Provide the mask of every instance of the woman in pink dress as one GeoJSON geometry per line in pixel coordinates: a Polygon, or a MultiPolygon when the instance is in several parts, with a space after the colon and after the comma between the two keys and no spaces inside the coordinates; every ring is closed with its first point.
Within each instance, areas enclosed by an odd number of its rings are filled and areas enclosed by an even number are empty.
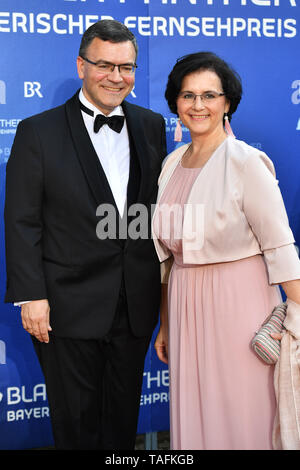
{"type": "Polygon", "coordinates": [[[163,270],[161,314],[161,323],[155,346],[159,358],[170,365],[170,428],[172,449],[241,450],[272,449],[272,430],[275,408],[273,381],[273,367],[262,362],[251,349],[251,340],[264,319],[281,300],[278,284],[281,284],[288,298],[300,305],[300,265],[272,162],[264,153],[231,136],[229,122],[239,103],[242,91],[239,77],[224,61],[211,53],[197,53],[186,56],[177,62],[169,76],[166,92],[166,97],[171,110],[190,131],[191,143],[181,146],[169,155],[163,167],[159,182],[158,200],[153,219],[153,238],[163,270]]]}

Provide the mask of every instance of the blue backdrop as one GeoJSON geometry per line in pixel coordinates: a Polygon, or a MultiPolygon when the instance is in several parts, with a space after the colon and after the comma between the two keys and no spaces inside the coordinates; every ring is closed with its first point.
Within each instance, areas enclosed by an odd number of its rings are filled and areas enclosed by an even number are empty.
{"type": "MultiPolygon", "coordinates": [[[[47,399],[42,375],[27,334],[22,328],[18,308],[3,303],[6,282],[3,223],[5,168],[18,122],[24,118],[65,102],[80,86],[76,70],[76,59],[82,34],[89,25],[105,17],[111,17],[125,23],[137,37],[139,45],[138,65],[135,87],[128,100],[161,113],[165,116],[169,152],[174,149],[173,134],[177,118],[169,112],[164,99],[164,93],[167,77],[177,58],[188,53],[203,50],[213,51],[232,64],[242,78],[244,93],[242,101],[231,123],[237,137],[265,151],[274,162],[296,243],[300,243],[300,145],[300,131],[299,0],[39,0],[0,0],[0,195],[0,248],[1,252],[0,287],[0,449],[20,449],[52,445],[52,440],[47,399]]],[[[152,343],[146,358],[139,424],[139,433],[168,429],[168,369],[156,359],[152,343]]],[[[184,129],[184,143],[189,140],[188,130],[184,129]]]]}

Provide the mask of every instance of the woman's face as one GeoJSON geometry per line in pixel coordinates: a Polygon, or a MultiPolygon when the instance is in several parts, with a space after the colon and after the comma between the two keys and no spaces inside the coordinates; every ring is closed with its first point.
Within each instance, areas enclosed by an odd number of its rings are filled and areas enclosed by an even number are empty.
{"type": "Polygon", "coordinates": [[[213,71],[209,70],[201,70],[187,75],[183,80],[181,90],[177,99],[177,109],[179,117],[184,125],[190,130],[191,136],[207,136],[211,134],[215,136],[219,133],[224,133],[223,122],[224,113],[228,112],[230,104],[226,97],[218,95],[223,92],[221,81],[217,74],[213,71]],[[194,95],[202,95],[204,100],[199,96],[194,95]]]}

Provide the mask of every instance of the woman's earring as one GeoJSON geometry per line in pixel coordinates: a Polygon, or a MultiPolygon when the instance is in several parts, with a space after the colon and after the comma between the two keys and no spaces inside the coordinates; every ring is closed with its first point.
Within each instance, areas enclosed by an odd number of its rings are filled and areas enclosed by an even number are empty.
{"type": "Polygon", "coordinates": [[[224,117],[225,123],[225,129],[228,135],[229,135],[235,138],[235,136],[230,125],[229,118],[228,119],[228,115],[226,112],[224,117]]]}
{"type": "Polygon", "coordinates": [[[182,127],[180,119],[178,118],[175,130],[174,137],[174,141],[177,142],[181,142],[182,140],[182,127]]]}

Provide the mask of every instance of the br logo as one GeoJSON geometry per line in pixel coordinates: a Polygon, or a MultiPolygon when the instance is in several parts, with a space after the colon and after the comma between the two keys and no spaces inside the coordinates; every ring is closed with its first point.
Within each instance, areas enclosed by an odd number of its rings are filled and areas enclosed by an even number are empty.
{"type": "Polygon", "coordinates": [[[6,86],[4,81],[0,80],[0,104],[6,104],[6,86]]]}
{"type": "Polygon", "coordinates": [[[41,84],[38,82],[31,82],[28,81],[24,82],[24,97],[26,98],[30,98],[36,95],[40,98],[43,98],[43,96],[40,90],[41,90],[41,84]]]}

